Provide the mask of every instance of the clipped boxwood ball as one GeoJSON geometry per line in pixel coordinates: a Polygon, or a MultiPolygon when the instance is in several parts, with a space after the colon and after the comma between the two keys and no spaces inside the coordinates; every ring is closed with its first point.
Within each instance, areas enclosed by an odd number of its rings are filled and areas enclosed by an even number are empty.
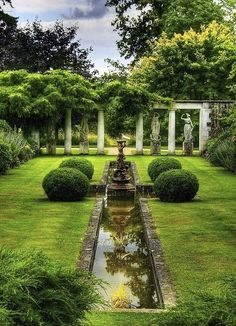
{"type": "Polygon", "coordinates": [[[77,201],[83,199],[87,195],[89,187],[89,181],[86,175],[80,171],[76,169],[70,168],[59,168],[49,172],[45,177],[42,184],[44,190],[48,197],[52,201],[77,201]]]}
{"type": "Polygon", "coordinates": [[[161,173],[171,169],[181,169],[182,167],[181,163],[176,159],[168,157],[159,157],[150,162],[150,163],[148,166],[148,173],[152,181],[154,182],[156,179],[161,173]]]}
{"type": "Polygon", "coordinates": [[[189,171],[177,169],[174,169],[161,173],[154,183],[154,191],[157,197],[159,197],[161,201],[166,202],[181,202],[188,201],[192,200],[195,196],[199,188],[199,183],[197,178],[194,174],[189,171]]]}
{"type": "Polygon", "coordinates": [[[92,163],[86,159],[84,158],[72,158],[62,161],[59,167],[62,168],[63,167],[73,168],[77,169],[82,172],[91,180],[94,172],[94,168],[92,163]]]}

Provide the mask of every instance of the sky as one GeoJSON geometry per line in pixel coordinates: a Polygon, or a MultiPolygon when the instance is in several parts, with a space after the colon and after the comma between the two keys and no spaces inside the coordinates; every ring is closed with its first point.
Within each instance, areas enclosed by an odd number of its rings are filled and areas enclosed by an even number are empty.
{"type": "Polygon", "coordinates": [[[106,0],[13,0],[13,9],[4,7],[9,14],[19,17],[19,23],[23,24],[28,21],[32,21],[36,18],[41,21],[43,25],[53,25],[54,20],[63,20],[65,26],[68,26],[76,24],[79,26],[78,37],[80,40],[83,48],[88,48],[92,45],[93,51],[90,55],[91,60],[95,64],[95,68],[99,70],[100,74],[107,70],[107,65],[104,61],[105,58],[110,58],[114,60],[119,60],[124,63],[128,62],[120,57],[116,44],[118,37],[117,33],[113,29],[111,22],[115,16],[114,8],[109,8],[105,7],[106,0]]]}

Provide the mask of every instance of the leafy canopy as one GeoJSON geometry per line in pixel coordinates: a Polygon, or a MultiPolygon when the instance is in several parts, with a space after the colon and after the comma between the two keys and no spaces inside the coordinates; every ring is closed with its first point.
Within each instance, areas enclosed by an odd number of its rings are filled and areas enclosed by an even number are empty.
{"type": "Polygon", "coordinates": [[[76,112],[88,112],[95,107],[96,94],[92,89],[90,82],[85,80],[82,76],[68,71],[56,70],[42,74],[34,73],[28,73],[24,70],[18,71],[9,71],[0,73],[0,96],[2,100],[0,103],[0,117],[6,120],[13,125],[21,127],[27,127],[31,126],[38,127],[43,127],[53,122],[60,123],[63,116],[64,116],[65,110],[70,109],[76,112]]]}
{"type": "Polygon", "coordinates": [[[36,20],[32,24],[28,23],[25,27],[17,27],[16,24],[13,26],[8,24],[1,28],[0,43],[0,70],[25,69],[30,72],[44,72],[50,69],[67,69],[71,71],[76,72],[86,77],[91,77],[91,70],[94,66],[88,58],[91,49],[83,49],[79,41],[74,39],[77,36],[78,26],[64,27],[63,22],[57,21],[51,26],[44,28],[41,23],[42,22],[36,20]]]}
{"type": "Polygon", "coordinates": [[[199,31],[202,25],[206,25],[215,20],[221,23],[224,19],[224,11],[221,5],[216,3],[212,0],[197,0],[193,1],[185,0],[107,0],[107,6],[115,7],[116,17],[113,22],[113,25],[121,38],[117,43],[121,54],[127,58],[133,57],[137,59],[150,52],[150,43],[158,39],[164,30],[168,36],[172,36],[174,32],[181,33],[191,28],[197,31],[199,31]]]}
{"type": "Polygon", "coordinates": [[[176,34],[170,39],[164,32],[160,39],[154,44],[151,55],[143,58],[137,63],[132,72],[130,80],[137,84],[142,85],[152,92],[156,92],[162,96],[169,97],[176,99],[228,99],[232,98],[233,85],[235,85],[235,70],[236,53],[235,37],[230,28],[216,22],[211,22],[208,27],[203,27],[199,33],[191,29],[183,34],[176,34]]]}

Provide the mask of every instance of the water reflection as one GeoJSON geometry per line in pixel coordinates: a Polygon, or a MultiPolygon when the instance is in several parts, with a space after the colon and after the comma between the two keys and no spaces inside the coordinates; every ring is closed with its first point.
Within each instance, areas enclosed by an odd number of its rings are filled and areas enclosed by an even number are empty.
{"type": "Polygon", "coordinates": [[[94,274],[110,284],[105,287],[104,295],[106,299],[113,307],[150,308],[156,308],[158,305],[149,258],[144,238],[143,227],[137,210],[133,201],[121,201],[109,200],[103,216],[100,228],[98,243],[93,270],[94,274]]]}

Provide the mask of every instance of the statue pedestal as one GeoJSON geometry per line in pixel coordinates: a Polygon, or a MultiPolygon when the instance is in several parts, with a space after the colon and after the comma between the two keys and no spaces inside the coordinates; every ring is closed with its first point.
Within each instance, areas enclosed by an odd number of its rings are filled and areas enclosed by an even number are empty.
{"type": "Polygon", "coordinates": [[[88,141],[86,142],[80,142],[80,147],[79,154],[84,155],[90,154],[89,153],[89,143],[88,141]]]}
{"type": "Polygon", "coordinates": [[[183,144],[183,154],[186,156],[192,156],[193,154],[193,142],[191,141],[184,141],[183,144]]]}
{"type": "Polygon", "coordinates": [[[150,154],[151,155],[160,155],[161,153],[161,142],[159,141],[157,142],[151,141],[150,154]]]}

